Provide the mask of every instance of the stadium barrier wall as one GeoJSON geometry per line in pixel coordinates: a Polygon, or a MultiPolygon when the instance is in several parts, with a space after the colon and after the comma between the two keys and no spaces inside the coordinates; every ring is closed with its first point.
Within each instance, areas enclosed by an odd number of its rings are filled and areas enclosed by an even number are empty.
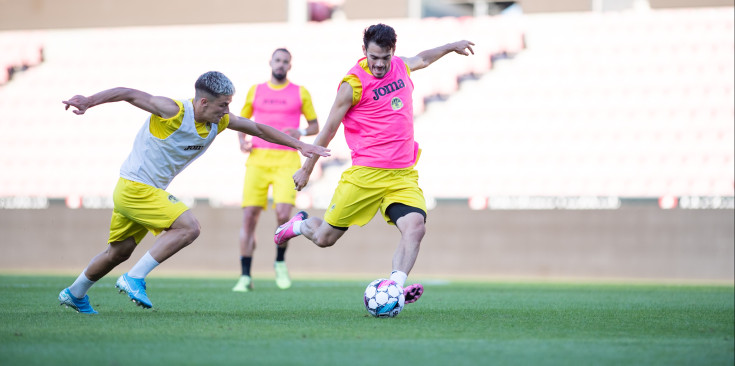
{"type": "MultiPolygon", "coordinates": [[[[465,202],[440,204],[428,214],[427,231],[412,278],[546,279],[596,280],[709,281],[733,282],[734,264],[734,210],[716,210],[662,209],[654,205],[624,205],[615,210],[470,210],[465,202]]],[[[62,204],[51,204],[47,209],[0,209],[0,229],[3,253],[0,257],[0,272],[66,273],[75,275],[85,267],[90,259],[105,248],[111,211],[107,209],[70,209],[62,204]]],[[[365,228],[352,227],[336,245],[330,248],[319,248],[301,237],[292,240],[286,258],[294,279],[318,276],[381,276],[390,273],[391,258],[399,238],[399,231],[376,216],[365,228]]],[[[216,208],[201,204],[191,208],[202,225],[201,236],[191,245],[161,265],[153,274],[233,276],[239,276],[238,238],[242,217],[240,208],[216,208]]],[[[274,211],[263,211],[258,229],[253,268],[255,276],[273,277],[272,263],[275,253],[272,235],[275,228],[274,211]]],[[[125,272],[152,246],[154,236],[149,234],[128,262],[115,269],[112,273],[125,272]]],[[[324,211],[312,210],[311,215],[322,215],[324,211]]]]}

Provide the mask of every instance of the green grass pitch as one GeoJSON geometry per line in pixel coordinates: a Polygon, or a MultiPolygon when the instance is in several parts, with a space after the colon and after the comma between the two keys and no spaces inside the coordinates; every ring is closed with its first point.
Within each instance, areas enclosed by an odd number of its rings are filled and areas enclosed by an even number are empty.
{"type": "Polygon", "coordinates": [[[425,282],[425,294],[417,303],[407,305],[396,319],[379,319],[368,316],[362,304],[362,291],[371,279],[341,281],[299,280],[287,291],[277,289],[271,279],[255,279],[256,291],[244,294],[230,292],[235,279],[192,279],[148,277],[148,293],[156,310],[140,309],[115,290],[113,274],[101,280],[89,293],[94,307],[101,313],[91,317],[57,305],[56,295],[72,281],[71,277],[1,275],[0,280],[0,365],[379,365],[384,364],[445,365],[733,365],[735,322],[733,285],[683,285],[439,282],[425,282]]]}

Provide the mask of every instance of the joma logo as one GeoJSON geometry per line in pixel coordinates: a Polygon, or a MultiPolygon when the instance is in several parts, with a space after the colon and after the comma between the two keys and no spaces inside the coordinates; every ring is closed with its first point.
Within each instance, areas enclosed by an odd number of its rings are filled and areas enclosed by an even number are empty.
{"type": "Polygon", "coordinates": [[[193,145],[191,145],[184,148],[185,151],[194,150],[202,150],[203,148],[203,146],[193,145]]]}
{"type": "Polygon", "coordinates": [[[374,94],[373,100],[379,100],[380,97],[394,92],[400,89],[405,87],[405,84],[402,79],[398,80],[381,87],[372,90],[374,94]]]}
{"type": "Polygon", "coordinates": [[[285,105],[286,103],[286,101],[281,99],[266,99],[262,102],[264,102],[264,104],[270,104],[285,105]]]}

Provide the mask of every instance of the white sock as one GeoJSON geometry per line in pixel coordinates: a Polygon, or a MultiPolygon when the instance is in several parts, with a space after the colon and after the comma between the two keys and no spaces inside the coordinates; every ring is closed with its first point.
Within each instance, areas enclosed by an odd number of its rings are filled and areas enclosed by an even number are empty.
{"type": "Polygon", "coordinates": [[[96,283],[96,281],[92,281],[87,278],[85,272],[83,271],[69,288],[70,291],[73,296],[79,299],[83,298],[86,294],[89,289],[96,283]]]}
{"type": "Polygon", "coordinates": [[[296,221],[292,226],[293,233],[299,235],[301,234],[301,226],[303,222],[303,220],[301,221],[296,221]]]}
{"type": "Polygon", "coordinates": [[[407,274],[401,271],[393,270],[390,276],[390,280],[392,280],[395,282],[402,288],[404,287],[406,279],[407,279],[407,274]]]}
{"type": "Polygon", "coordinates": [[[140,279],[144,278],[159,264],[150,254],[150,252],[146,252],[146,253],[133,267],[128,273],[128,277],[129,276],[133,278],[140,279]]]}

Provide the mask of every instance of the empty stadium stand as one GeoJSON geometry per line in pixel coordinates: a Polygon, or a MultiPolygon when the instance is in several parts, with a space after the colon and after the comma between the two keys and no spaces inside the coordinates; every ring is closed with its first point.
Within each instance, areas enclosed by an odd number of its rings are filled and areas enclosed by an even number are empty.
{"type": "MultiPolygon", "coordinates": [[[[502,196],[597,196],[658,197],[666,195],[733,195],[733,9],[728,7],[592,14],[588,13],[467,18],[405,19],[390,20],[400,36],[396,55],[412,55],[430,46],[465,38],[477,43],[474,57],[447,57],[412,75],[415,85],[416,136],[423,149],[420,165],[421,185],[429,198],[456,198],[502,196]],[[438,97],[446,101],[424,105],[423,101],[438,97]]],[[[3,32],[0,37],[22,42],[30,37],[44,46],[44,63],[0,86],[1,142],[12,154],[0,154],[0,197],[17,196],[77,197],[110,195],[121,165],[146,114],[121,102],[92,109],[82,117],[63,110],[62,100],[116,86],[127,86],[175,98],[191,98],[196,77],[209,69],[227,73],[238,89],[230,109],[239,113],[249,86],[267,79],[269,54],[277,47],[289,47],[294,56],[290,79],[310,89],[320,121],[326,121],[340,78],[361,55],[360,40],[365,21],[319,22],[298,26],[279,23],[52,30],[37,33],[3,32]]],[[[168,190],[180,197],[203,198],[222,204],[238,204],[246,157],[238,151],[236,133],[226,130],[205,154],[174,181],[168,190]]],[[[341,171],[349,161],[349,152],[340,131],[331,145],[335,158],[325,159],[301,198],[305,205],[324,206],[341,171]]]]}
{"type": "Polygon", "coordinates": [[[424,192],[435,197],[509,196],[603,196],[648,197],[691,195],[733,196],[733,8],[590,14],[586,13],[528,16],[523,19],[528,48],[513,59],[496,62],[496,68],[476,81],[467,82],[444,103],[432,105],[416,121],[417,138],[425,150],[420,167],[424,192]]]}
{"type": "Polygon", "coordinates": [[[24,71],[31,67],[38,66],[43,60],[43,49],[34,32],[20,32],[17,34],[9,35],[4,37],[0,37],[0,87],[10,81],[15,73],[24,71]]]}

